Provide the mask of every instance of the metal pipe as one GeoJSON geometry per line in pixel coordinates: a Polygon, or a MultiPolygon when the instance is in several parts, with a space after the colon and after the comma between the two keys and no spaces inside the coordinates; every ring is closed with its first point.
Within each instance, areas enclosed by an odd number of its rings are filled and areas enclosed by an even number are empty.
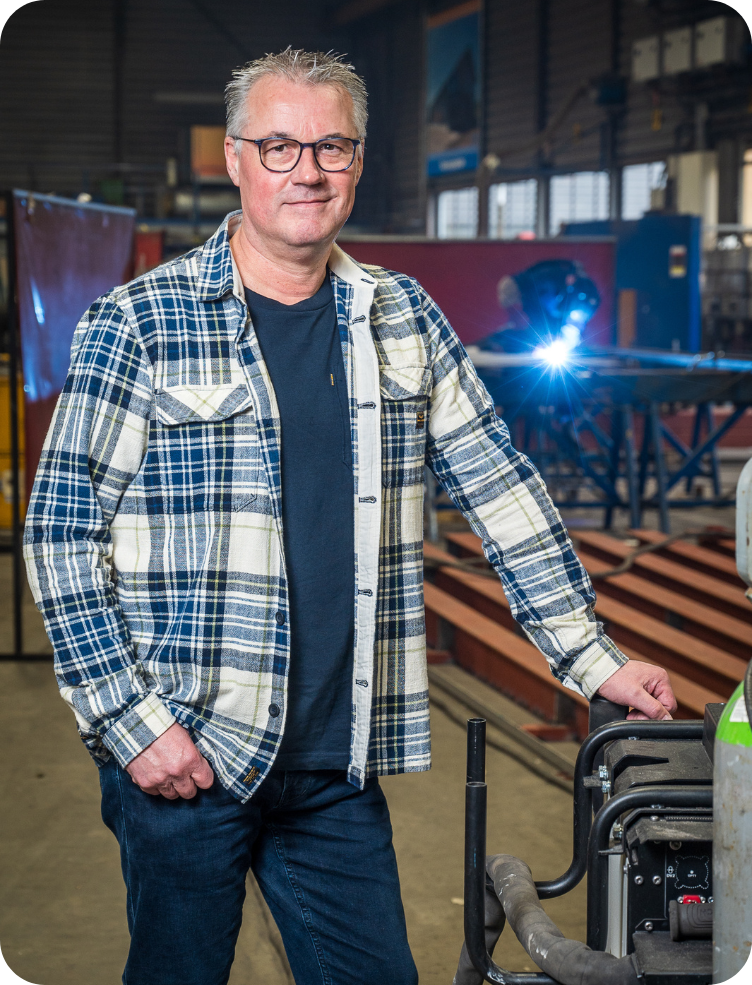
{"type": "Polygon", "coordinates": [[[482,718],[474,718],[467,721],[467,783],[485,783],[486,733],[486,720],[482,718]]]}
{"type": "MultiPolygon", "coordinates": [[[[752,359],[738,359],[716,356],[714,352],[702,353],[684,353],[661,350],[639,349],[588,350],[578,349],[572,351],[565,371],[581,368],[602,369],[607,374],[609,369],[617,370],[624,367],[628,362],[680,368],[689,371],[700,369],[739,373],[752,373],[752,359]]],[[[542,356],[529,353],[498,353],[482,350],[475,346],[468,346],[468,354],[475,365],[480,368],[535,367],[539,368],[548,366],[542,356]]]]}
{"type": "Polygon", "coordinates": [[[6,194],[5,208],[7,227],[7,248],[8,282],[7,311],[9,358],[9,382],[11,450],[12,500],[12,544],[13,566],[12,570],[14,643],[13,655],[16,660],[23,658],[23,595],[25,574],[23,560],[20,483],[21,479],[20,456],[20,418],[18,402],[19,353],[19,335],[17,299],[17,280],[15,226],[15,196],[11,191],[6,194]]]}
{"type": "Polygon", "coordinates": [[[575,888],[584,876],[587,868],[587,852],[586,843],[591,824],[591,789],[584,786],[584,780],[591,775],[596,754],[602,746],[611,741],[638,736],[647,739],[701,739],[703,731],[703,721],[628,721],[606,724],[590,734],[584,741],[580,749],[575,767],[573,817],[573,849],[572,860],[567,871],[554,880],[535,882],[539,898],[544,899],[561,896],[575,888]]]}
{"type": "Polygon", "coordinates": [[[486,981],[503,985],[556,985],[547,975],[537,973],[527,974],[512,973],[498,967],[488,953],[485,936],[486,837],[487,811],[487,786],[484,780],[474,780],[470,776],[485,775],[485,719],[477,718],[468,721],[467,753],[468,781],[466,785],[464,901],[464,919],[465,943],[470,960],[486,981]]]}
{"type": "Polygon", "coordinates": [[[608,856],[600,853],[607,848],[612,826],[618,818],[629,811],[639,808],[647,808],[658,810],[668,807],[712,807],[713,790],[711,786],[692,785],[629,789],[611,798],[600,810],[593,821],[588,844],[587,921],[588,935],[587,944],[593,950],[604,950],[606,943],[607,911],[608,856]]]}
{"type": "Polygon", "coordinates": [[[513,973],[497,966],[488,953],[485,937],[486,836],[487,798],[487,787],[485,783],[472,781],[466,784],[464,913],[465,942],[468,954],[473,965],[486,981],[500,985],[556,985],[549,976],[539,973],[513,973]]]}

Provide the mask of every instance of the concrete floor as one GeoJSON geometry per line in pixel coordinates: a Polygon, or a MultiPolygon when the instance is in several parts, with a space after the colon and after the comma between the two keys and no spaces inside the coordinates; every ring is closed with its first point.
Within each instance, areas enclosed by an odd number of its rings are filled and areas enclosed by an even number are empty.
{"type": "MultiPolygon", "coordinates": [[[[58,695],[50,664],[5,662],[0,664],[0,835],[0,944],[5,961],[20,978],[38,985],[118,985],[128,946],[124,893],[117,844],[100,820],[97,771],[77,736],[73,718],[58,695]]],[[[383,784],[391,809],[410,939],[423,985],[450,985],[462,940],[463,791],[465,768],[464,730],[442,711],[433,711],[434,767],[427,773],[384,778],[383,784]]],[[[520,763],[489,747],[489,852],[505,851],[526,858],[538,879],[555,876],[566,868],[571,850],[571,797],[528,771],[520,763]]],[[[278,932],[251,879],[231,985],[290,985],[291,981],[278,932]]],[[[584,892],[582,885],[570,896],[546,905],[566,935],[585,939],[584,892]]],[[[496,954],[499,963],[516,971],[534,968],[517,941],[506,932],[496,954]]],[[[27,608],[26,643],[38,650],[40,642],[39,618],[33,606],[27,608]]],[[[10,646],[8,611],[0,615],[0,650],[10,646]]],[[[455,713],[467,717],[466,710],[457,704],[455,713]]]]}

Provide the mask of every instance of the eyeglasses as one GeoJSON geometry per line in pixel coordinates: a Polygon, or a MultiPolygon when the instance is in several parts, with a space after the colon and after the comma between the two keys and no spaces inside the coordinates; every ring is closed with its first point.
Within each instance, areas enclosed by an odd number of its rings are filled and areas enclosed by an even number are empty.
{"type": "Polygon", "coordinates": [[[327,172],[337,172],[346,171],[353,163],[357,149],[362,141],[352,138],[324,138],[315,142],[303,143],[294,139],[277,137],[257,139],[234,137],[232,139],[253,143],[258,147],[261,164],[268,170],[279,173],[285,173],[294,170],[300,160],[304,148],[312,148],[315,161],[321,170],[327,172]]]}

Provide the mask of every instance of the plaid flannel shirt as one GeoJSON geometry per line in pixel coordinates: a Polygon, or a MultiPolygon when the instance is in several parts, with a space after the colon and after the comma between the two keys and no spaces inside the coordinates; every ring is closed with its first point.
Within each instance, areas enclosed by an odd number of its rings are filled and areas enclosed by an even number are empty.
{"type": "MultiPolygon", "coordinates": [[[[32,589],[54,647],[57,681],[91,753],[101,762],[112,755],[125,766],[176,721],[186,727],[224,785],[243,801],[249,798],[272,766],[284,730],[289,653],[288,596],[281,525],[280,424],[276,400],[251,322],[228,240],[239,214],[231,214],[208,243],[99,298],[82,318],[73,339],[71,368],[48,435],[29,506],[24,545],[32,589]]],[[[429,769],[430,747],[422,572],[424,462],[428,465],[483,541],[486,556],[499,573],[516,619],[547,658],[557,679],[590,697],[625,660],[593,616],[593,590],[535,468],[510,445],[509,435],[462,346],[435,303],[407,276],[356,263],[335,246],[329,263],[349,392],[355,487],[354,513],[356,557],[350,780],[361,786],[368,776],[429,769]]]]}

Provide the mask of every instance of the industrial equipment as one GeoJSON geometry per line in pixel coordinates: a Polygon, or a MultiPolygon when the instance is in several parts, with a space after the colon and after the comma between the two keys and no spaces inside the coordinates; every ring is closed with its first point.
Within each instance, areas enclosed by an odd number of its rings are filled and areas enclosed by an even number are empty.
{"type": "MultiPolygon", "coordinates": [[[[483,980],[508,985],[669,985],[704,985],[712,980],[712,924],[707,906],[713,901],[712,850],[713,769],[711,755],[720,708],[708,705],[705,721],[609,722],[593,730],[581,747],[575,770],[573,859],[566,873],[553,881],[534,883],[526,864],[508,855],[485,855],[486,796],[482,752],[485,723],[478,718],[468,724],[468,781],[466,789],[465,945],[454,985],[479,985],[483,980]],[[565,939],[540,907],[539,900],[565,894],[588,876],[587,945],[565,939]],[[543,973],[515,975],[497,967],[489,956],[506,920],[543,973]],[[593,818],[592,811],[595,793],[607,797],[593,818]],[[689,916],[684,909],[692,905],[705,907],[689,916]]],[[[595,698],[592,709],[596,715],[613,711],[623,717],[627,711],[595,698]]]]}
{"type": "Polygon", "coordinates": [[[16,190],[0,194],[0,238],[4,240],[0,252],[5,270],[2,279],[7,285],[0,320],[5,336],[0,344],[8,347],[7,357],[0,362],[0,399],[7,407],[0,414],[0,463],[3,467],[1,500],[10,500],[6,507],[0,506],[0,524],[10,521],[10,541],[0,540],[0,551],[13,554],[13,581],[14,645],[12,654],[0,654],[0,658],[50,658],[49,653],[31,654],[23,650],[22,597],[25,578],[21,544],[24,489],[30,489],[56,402],[63,388],[68,371],[72,338],[78,321],[95,299],[130,278],[132,271],[135,210],[16,190]]]}
{"type": "Polygon", "coordinates": [[[735,502],[721,490],[717,451],[719,442],[752,403],[752,360],[646,349],[581,349],[565,352],[553,347],[531,355],[487,352],[470,345],[467,350],[510,430],[514,446],[535,461],[557,506],[606,508],[605,528],[610,526],[613,509],[629,510],[631,527],[640,526],[642,511],[647,507],[658,508],[661,530],[669,532],[669,509],[703,505],[728,506],[735,502]],[[694,418],[691,443],[676,434],[662,416],[665,405],[693,407],[694,418]],[[671,490],[684,481],[688,493],[695,478],[711,480],[712,496],[669,498],[671,490]],[[716,404],[727,404],[723,418],[716,418],[716,404]]]}
{"type": "MultiPolygon", "coordinates": [[[[743,679],[727,703],[706,704],[703,721],[625,721],[627,709],[595,697],[590,706],[590,733],[580,748],[574,775],[573,857],[566,873],[551,881],[535,882],[525,862],[508,855],[486,855],[485,719],[468,721],[465,865],[465,940],[454,985],[479,985],[484,981],[510,985],[705,985],[727,981],[743,968],[752,949],[752,660],[743,679]],[[540,906],[540,900],[563,895],[587,877],[587,945],[565,938],[540,906]],[[490,956],[507,921],[541,973],[512,973],[498,967],[490,956]]],[[[752,460],[739,477],[737,509],[737,569],[752,593],[752,460]]]]}
{"type": "Polygon", "coordinates": [[[563,227],[564,237],[611,236],[616,238],[615,288],[619,301],[618,345],[683,351],[693,353],[700,351],[701,341],[700,269],[701,265],[701,220],[697,216],[664,214],[648,212],[639,220],[610,220],[569,223],[563,227]]]}

